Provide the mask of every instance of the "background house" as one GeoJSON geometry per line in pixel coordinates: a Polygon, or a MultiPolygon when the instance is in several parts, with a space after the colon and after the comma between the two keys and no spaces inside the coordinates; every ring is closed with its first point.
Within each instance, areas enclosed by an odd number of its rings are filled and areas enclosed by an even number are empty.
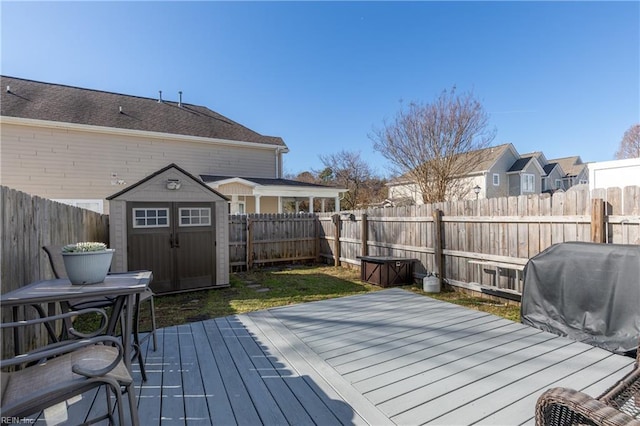
{"type": "MultiPolygon", "coordinates": [[[[463,187],[464,191],[451,196],[450,199],[465,199],[488,198],[534,194],[548,191],[565,190],[576,184],[587,182],[589,177],[586,166],[578,156],[552,160],[547,160],[542,152],[536,152],[520,155],[511,143],[496,146],[461,154],[459,156],[474,159],[472,166],[465,175],[456,177],[456,185],[463,187]],[[473,188],[479,189],[477,195],[473,188]]],[[[409,175],[405,174],[388,182],[389,194],[388,205],[411,204],[423,204],[422,195],[418,186],[409,175]]]]}
{"type": "Polygon", "coordinates": [[[589,183],[589,174],[587,164],[583,162],[579,156],[570,156],[572,157],[567,157],[549,160],[550,162],[557,163],[564,172],[564,176],[562,178],[562,189],[566,190],[576,185],[589,183]]]}
{"type": "Polygon", "coordinates": [[[250,212],[278,213],[283,211],[287,200],[304,200],[327,199],[339,211],[339,195],[343,189],[296,183],[282,179],[283,156],[289,149],[280,137],[262,135],[205,107],[182,102],[182,93],[178,102],[163,100],[161,92],[156,99],[100,91],[2,76],[0,80],[2,89],[0,120],[2,141],[0,165],[2,169],[0,184],[25,192],[102,212],[108,212],[107,196],[125,188],[171,163],[175,163],[194,176],[225,176],[229,179],[268,179],[272,185],[246,185],[243,189],[244,206],[240,207],[240,194],[234,192],[231,185],[226,186],[213,183],[213,187],[230,199],[233,213],[250,212]]]}

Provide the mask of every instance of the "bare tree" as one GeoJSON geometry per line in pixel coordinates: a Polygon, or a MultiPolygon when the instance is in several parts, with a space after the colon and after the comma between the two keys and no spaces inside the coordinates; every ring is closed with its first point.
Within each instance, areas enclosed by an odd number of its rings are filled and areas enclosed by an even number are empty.
{"type": "Polygon", "coordinates": [[[323,171],[317,174],[325,181],[331,181],[337,185],[348,189],[344,196],[341,203],[341,207],[348,210],[354,209],[364,204],[368,204],[371,201],[365,196],[369,194],[367,187],[367,183],[372,179],[373,173],[369,164],[361,158],[359,152],[351,152],[343,150],[337,153],[326,155],[321,155],[320,159],[325,167],[323,171]]]}
{"type": "Polygon", "coordinates": [[[619,148],[615,155],[615,159],[640,158],[640,124],[635,124],[630,127],[624,134],[619,146],[619,148]]]}
{"type": "Polygon", "coordinates": [[[392,122],[385,121],[382,129],[375,129],[370,137],[374,143],[374,148],[389,160],[396,174],[416,184],[425,203],[441,202],[450,197],[458,196],[469,190],[464,185],[465,181],[459,178],[463,176],[480,160],[466,153],[488,147],[495,136],[495,129],[489,129],[489,116],[480,102],[469,92],[457,95],[455,85],[450,91],[445,90],[431,103],[419,103],[413,102],[399,111],[392,122]]]}

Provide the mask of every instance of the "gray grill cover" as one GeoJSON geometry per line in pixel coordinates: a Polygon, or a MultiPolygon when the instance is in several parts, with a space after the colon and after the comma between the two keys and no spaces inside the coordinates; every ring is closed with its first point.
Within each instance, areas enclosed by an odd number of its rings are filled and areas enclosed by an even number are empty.
{"type": "Polygon", "coordinates": [[[590,344],[620,354],[630,354],[637,348],[640,335],[640,245],[601,244],[572,242],[553,245],[528,261],[524,271],[524,286],[521,308],[521,323],[590,344]]]}

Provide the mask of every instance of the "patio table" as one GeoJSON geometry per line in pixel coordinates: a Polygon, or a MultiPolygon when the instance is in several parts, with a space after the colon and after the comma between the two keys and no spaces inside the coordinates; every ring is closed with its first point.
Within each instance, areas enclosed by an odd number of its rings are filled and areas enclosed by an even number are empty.
{"type": "MultiPolygon", "coordinates": [[[[136,298],[146,291],[153,277],[152,272],[148,271],[138,271],[134,272],[113,274],[108,275],[102,283],[83,285],[73,285],[67,278],[38,281],[0,295],[0,308],[12,308],[13,320],[18,322],[18,307],[46,303],[58,302],[64,312],[71,311],[70,307],[74,302],[82,299],[106,297],[117,298],[106,330],[107,334],[114,335],[120,315],[125,314],[124,328],[122,334],[125,363],[131,373],[131,364],[132,344],[131,337],[133,333],[133,314],[136,298]]],[[[19,334],[14,337],[14,343],[17,353],[21,353],[19,334]]]]}

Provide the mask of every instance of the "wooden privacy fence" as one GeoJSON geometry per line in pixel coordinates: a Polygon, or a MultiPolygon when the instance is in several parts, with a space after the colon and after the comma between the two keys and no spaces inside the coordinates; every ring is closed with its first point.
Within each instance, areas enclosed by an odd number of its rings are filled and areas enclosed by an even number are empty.
{"type": "Polygon", "coordinates": [[[479,291],[495,288],[502,295],[519,295],[522,290],[521,270],[529,259],[553,244],[571,241],[591,241],[626,244],[640,244],[640,186],[602,190],[575,190],[562,193],[449,202],[427,205],[343,212],[339,215],[319,214],[322,238],[320,256],[333,259],[335,263],[359,264],[358,256],[390,256],[417,259],[415,271],[418,278],[431,271],[451,284],[479,291]]]}
{"type": "Polygon", "coordinates": [[[230,264],[231,270],[250,269],[254,266],[277,263],[307,262],[314,261],[318,259],[320,237],[317,219],[315,215],[307,213],[299,214],[265,214],[233,215],[229,217],[229,232],[230,264]]]}
{"type": "MultiPolygon", "coordinates": [[[[41,247],[53,243],[58,244],[71,243],[79,241],[98,241],[108,243],[108,216],[34,196],[2,186],[0,186],[0,256],[0,286],[2,293],[18,288],[35,281],[54,277],[47,258],[41,247]]],[[[13,336],[7,333],[3,338],[3,354],[6,348],[13,348],[13,336]]],[[[27,345],[36,341],[41,336],[28,336],[25,340],[27,345]]],[[[10,320],[10,312],[2,310],[2,322],[10,320]]],[[[53,309],[52,305],[46,309],[53,309]]]]}

